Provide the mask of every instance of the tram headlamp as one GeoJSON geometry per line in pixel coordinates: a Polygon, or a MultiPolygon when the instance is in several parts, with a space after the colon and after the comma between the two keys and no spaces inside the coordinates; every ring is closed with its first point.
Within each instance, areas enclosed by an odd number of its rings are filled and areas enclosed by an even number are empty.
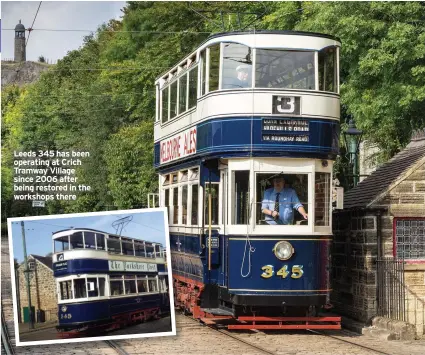
{"type": "Polygon", "coordinates": [[[276,257],[281,260],[288,260],[292,256],[294,252],[294,248],[293,247],[289,242],[285,241],[280,241],[274,246],[273,250],[276,257]]]}

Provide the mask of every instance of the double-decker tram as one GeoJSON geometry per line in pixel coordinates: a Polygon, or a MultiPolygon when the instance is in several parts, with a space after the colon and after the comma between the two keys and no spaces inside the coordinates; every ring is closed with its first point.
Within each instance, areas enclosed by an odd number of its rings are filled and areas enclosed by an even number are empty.
{"type": "Polygon", "coordinates": [[[57,231],[53,235],[53,260],[54,276],[57,284],[58,316],[59,325],[56,327],[60,337],[73,337],[99,333],[108,331],[122,327],[132,323],[153,319],[170,312],[170,302],[168,288],[168,275],[165,263],[164,252],[161,244],[111,234],[91,229],[79,228],[57,231]]]}
{"type": "Polygon", "coordinates": [[[337,38],[323,34],[285,31],[226,32],[211,36],[194,51],[156,81],[155,166],[159,174],[160,203],[169,209],[171,255],[176,305],[204,320],[228,318],[243,321],[228,328],[319,328],[340,329],[340,317],[318,317],[318,310],[327,304],[330,291],[329,281],[332,205],[331,183],[333,163],[338,153],[340,107],[339,84],[339,52],[341,44],[337,38]]]}

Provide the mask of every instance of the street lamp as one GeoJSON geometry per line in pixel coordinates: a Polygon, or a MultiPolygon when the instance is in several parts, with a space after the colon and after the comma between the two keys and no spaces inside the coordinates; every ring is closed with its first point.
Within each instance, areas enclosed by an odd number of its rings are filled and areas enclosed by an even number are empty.
{"type": "Polygon", "coordinates": [[[364,131],[357,129],[353,120],[354,119],[350,119],[347,130],[343,133],[345,142],[346,150],[349,156],[350,164],[352,168],[353,180],[353,188],[358,184],[359,177],[358,166],[358,159],[359,147],[362,137],[364,131]]]}

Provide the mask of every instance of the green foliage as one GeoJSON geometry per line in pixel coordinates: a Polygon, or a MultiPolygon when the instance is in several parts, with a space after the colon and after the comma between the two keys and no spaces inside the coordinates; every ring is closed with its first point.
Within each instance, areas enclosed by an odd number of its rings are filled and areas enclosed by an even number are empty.
{"type": "Polygon", "coordinates": [[[341,75],[342,122],[346,122],[347,116],[353,116],[358,127],[364,130],[367,139],[381,146],[383,159],[389,158],[408,142],[412,129],[425,126],[425,57],[424,4],[420,2],[352,2],[296,2],[129,2],[123,10],[122,21],[113,20],[99,27],[95,35],[86,37],[82,48],[70,52],[41,76],[39,82],[22,89],[12,85],[2,90],[2,208],[16,215],[28,213],[28,203],[12,203],[12,175],[13,150],[48,149],[90,151],[90,157],[78,171],[78,182],[92,187],[91,192],[82,194],[76,202],[52,202],[47,204],[48,213],[79,212],[119,208],[132,208],[146,205],[147,193],[157,191],[157,180],[153,168],[153,124],[155,113],[155,78],[189,54],[212,33],[243,29],[296,30],[320,32],[335,35],[342,40],[341,75]]]}

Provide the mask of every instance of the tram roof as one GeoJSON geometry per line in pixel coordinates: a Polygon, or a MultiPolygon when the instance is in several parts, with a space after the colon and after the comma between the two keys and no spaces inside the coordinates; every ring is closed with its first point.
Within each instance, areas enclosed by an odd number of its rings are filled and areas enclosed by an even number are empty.
{"type": "Polygon", "coordinates": [[[135,238],[124,236],[119,235],[98,230],[87,228],[77,228],[76,226],[76,228],[60,230],[53,233],[52,234],[52,238],[55,239],[59,238],[63,236],[68,235],[67,232],[73,232],[71,233],[79,232],[88,231],[97,233],[106,234],[109,236],[120,237],[127,239],[135,240],[137,241],[149,243],[149,244],[162,245],[161,243],[146,241],[148,240],[143,240],[135,238]]]}
{"type": "MultiPolygon", "coordinates": [[[[325,39],[341,43],[341,41],[338,37],[326,34],[314,32],[301,31],[281,30],[257,30],[253,31],[236,31],[215,33],[206,38],[202,43],[198,45],[196,49],[189,54],[185,56],[174,65],[167,70],[163,72],[156,78],[155,83],[166,75],[166,74],[175,70],[186,60],[190,57],[194,55],[197,51],[208,43],[212,40],[222,37],[224,39],[227,37],[249,35],[273,35],[290,36],[313,37],[325,39]]],[[[308,49],[312,50],[313,48],[300,46],[298,49],[308,49]]],[[[248,45],[247,42],[243,44],[248,45]]],[[[265,48],[269,46],[264,46],[265,48]]],[[[291,47],[287,47],[291,49],[291,47]]]]}

